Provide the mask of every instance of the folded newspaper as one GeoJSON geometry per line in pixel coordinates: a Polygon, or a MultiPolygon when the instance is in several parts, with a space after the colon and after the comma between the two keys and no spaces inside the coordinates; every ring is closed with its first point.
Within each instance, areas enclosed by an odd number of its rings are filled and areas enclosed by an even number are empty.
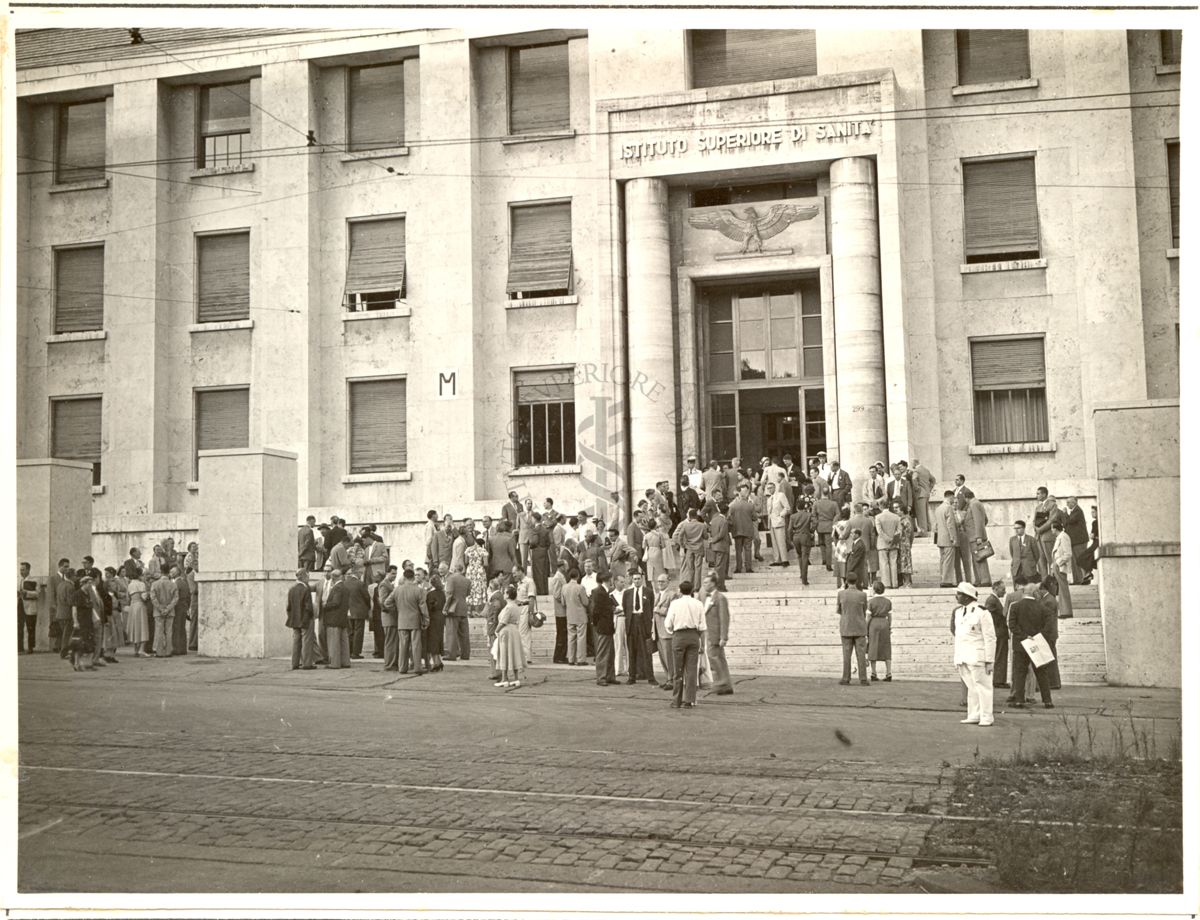
{"type": "Polygon", "coordinates": [[[1035,667],[1042,667],[1054,661],[1055,657],[1043,635],[1039,633],[1035,636],[1022,640],[1021,643],[1035,667]]]}

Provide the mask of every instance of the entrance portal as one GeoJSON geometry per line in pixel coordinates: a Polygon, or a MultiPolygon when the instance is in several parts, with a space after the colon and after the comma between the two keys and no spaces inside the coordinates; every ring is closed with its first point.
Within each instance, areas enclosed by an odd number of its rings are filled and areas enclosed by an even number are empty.
{"type": "Polygon", "coordinates": [[[703,289],[701,298],[703,340],[701,348],[706,374],[707,458],[727,462],[735,456],[752,466],[765,456],[777,459],[788,453],[798,462],[827,448],[824,395],[822,318],[819,285],[815,279],[761,282],[703,289]]]}

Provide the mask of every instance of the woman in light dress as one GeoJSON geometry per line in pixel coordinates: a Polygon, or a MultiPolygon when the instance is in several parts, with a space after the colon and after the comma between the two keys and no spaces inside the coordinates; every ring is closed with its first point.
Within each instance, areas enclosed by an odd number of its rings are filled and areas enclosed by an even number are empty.
{"type": "Polygon", "coordinates": [[[487,601],[487,576],[488,554],[484,544],[485,537],[473,535],[468,538],[468,545],[464,555],[466,564],[465,575],[470,583],[470,588],[467,600],[469,615],[477,616],[487,601]]]}
{"type": "Polygon", "coordinates": [[[674,542],[671,537],[671,528],[672,524],[670,518],[664,517],[659,520],[658,530],[663,536],[663,565],[668,577],[674,580],[680,568],[680,558],[674,542]]]}
{"type": "Polygon", "coordinates": [[[517,602],[517,585],[509,585],[505,590],[506,603],[498,618],[496,632],[496,669],[501,679],[493,685],[503,688],[519,687],[524,676],[525,660],[519,629],[523,613],[517,602]]]}
{"type": "Polygon", "coordinates": [[[145,657],[151,653],[147,647],[149,640],[149,594],[146,584],[139,578],[134,578],[128,581],[129,604],[127,625],[129,642],[133,644],[135,657],[145,657]]]}
{"type": "Polygon", "coordinates": [[[835,561],[835,577],[839,588],[845,587],[846,571],[846,564],[850,549],[852,538],[851,529],[849,521],[849,507],[841,509],[839,518],[833,526],[833,534],[835,561]]]}
{"type": "Polygon", "coordinates": [[[656,521],[656,527],[645,536],[644,543],[644,551],[649,584],[656,584],[658,576],[667,574],[665,555],[665,549],[670,543],[670,539],[661,521],[656,521]]]}

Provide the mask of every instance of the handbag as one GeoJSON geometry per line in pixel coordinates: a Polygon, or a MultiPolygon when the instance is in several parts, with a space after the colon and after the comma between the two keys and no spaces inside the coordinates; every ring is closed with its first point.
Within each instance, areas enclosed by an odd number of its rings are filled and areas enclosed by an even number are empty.
{"type": "Polygon", "coordinates": [[[529,625],[533,628],[541,628],[546,621],[546,615],[540,611],[536,611],[528,614],[529,625]]]}
{"type": "Polygon", "coordinates": [[[994,556],[994,548],[989,540],[982,540],[977,542],[973,553],[974,561],[981,562],[994,556]]]}

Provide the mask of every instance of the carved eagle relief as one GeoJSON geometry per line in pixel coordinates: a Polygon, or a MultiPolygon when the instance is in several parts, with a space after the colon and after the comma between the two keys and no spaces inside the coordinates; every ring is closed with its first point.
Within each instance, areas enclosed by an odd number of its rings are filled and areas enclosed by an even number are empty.
{"type": "Polygon", "coordinates": [[[741,253],[762,252],[763,240],[775,237],[793,223],[812,219],[820,212],[818,207],[780,203],[772,206],[765,216],[759,216],[755,208],[748,206],[743,209],[744,217],[739,217],[729,208],[689,213],[688,220],[692,227],[703,230],[716,230],[729,239],[743,244],[741,253]]]}

